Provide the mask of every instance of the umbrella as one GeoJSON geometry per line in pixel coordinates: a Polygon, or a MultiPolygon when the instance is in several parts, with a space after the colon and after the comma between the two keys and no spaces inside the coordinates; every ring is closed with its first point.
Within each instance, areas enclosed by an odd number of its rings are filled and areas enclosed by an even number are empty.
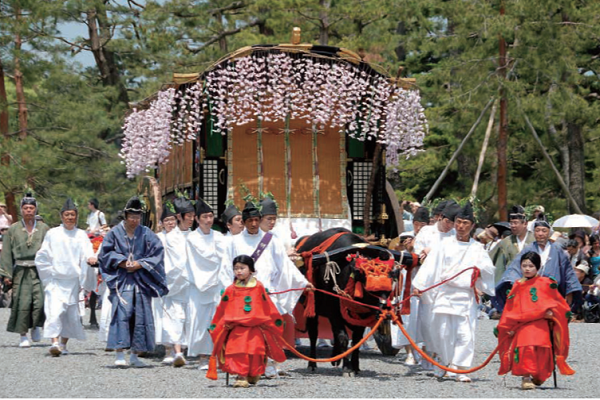
{"type": "Polygon", "coordinates": [[[592,217],[586,215],[580,214],[572,214],[560,218],[556,220],[553,224],[553,228],[593,228],[597,226],[600,222],[596,219],[592,217]]]}

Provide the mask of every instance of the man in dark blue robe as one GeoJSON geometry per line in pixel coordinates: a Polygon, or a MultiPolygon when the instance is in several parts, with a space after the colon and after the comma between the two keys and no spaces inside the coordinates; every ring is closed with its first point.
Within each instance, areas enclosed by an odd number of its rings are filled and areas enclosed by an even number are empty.
{"type": "Polygon", "coordinates": [[[152,309],[152,297],[161,297],[168,293],[164,267],[164,248],[157,235],[148,228],[141,225],[142,205],[138,197],[131,197],[124,210],[125,220],[111,230],[104,238],[98,260],[101,273],[110,291],[109,299],[112,305],[112,316],[109,330],[107,348],[116,350],[115,366],[124,367],[128,365],[124,358],[123,349],[131,349],[130,365],[136,367],[147,366],[138,358],[137,353],[152,351],[155,345],[155,332],[152,309]]]}
{"type": "Polygon", "coordinates": [[[572,267],[568,257],[562,249],[549,241],[550,231],[550,226],[546,221],[542,213],[534,223],[534,233],[536,241],[524,247],[522,251],[516,256],[506,270],[496,288],[496,295],[494,299],[494,303],[497,311],[501,313],[504,307],[508,291],[512,288],[514,282],[522,277],[520,264],[521,256],[529,251],[533,251],[539,254],[542,260],[542,268],[538,271],[538,275],[555,279],[560,293],[566,300],[569,305],[573,304],[573,299],[578,298],[581,294],[582,288],[572,267]]]}

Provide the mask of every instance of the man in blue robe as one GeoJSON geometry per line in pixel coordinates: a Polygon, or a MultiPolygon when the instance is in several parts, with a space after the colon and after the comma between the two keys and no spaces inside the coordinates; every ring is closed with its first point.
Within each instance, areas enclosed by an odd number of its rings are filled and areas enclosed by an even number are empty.
{"type": "Polygon", "coordinates": [[[538,275],[555,279],[560,293],[566,300],[570,306],[575,298],[581,295],[582,287],[571,265],[568,257],[562,249],[549,241],[550,231],[550,227],[543,214],[540,214],[534,224],[534,233],[536,241],[524,247],[522,251],[516,256],[506,270],[496,288],[495,304],[498,312],[502,312],[506,299],[507,294],[512,287],[514,282],[522,277],[520,265],[521,256],[529,251],[533,251],[539,254],[542,260],[542,268],[538,271],[538,275]]]}
{"type": "Polygon", "coordinates": [[[152,309],[152,297],[161,297],[168,293],[164,267],[164,248],[157,235],[148,228],[140,225],[143,208],[140,200],[134,196],[128,202],[124,210],[125,220],[117,225],[104,238],[98,260],[101,273],[110,291],[109,299],[112,305],[112,315],[108,337],[107,348],[116,350],[116,367],[124,367],[128,365],[124,357],[123,349],[131,349],[130,365],[134,367],[143,367],[147,365],[138,359],[137,353],[152,351],[155,345],[155,330],[152,309]]]}

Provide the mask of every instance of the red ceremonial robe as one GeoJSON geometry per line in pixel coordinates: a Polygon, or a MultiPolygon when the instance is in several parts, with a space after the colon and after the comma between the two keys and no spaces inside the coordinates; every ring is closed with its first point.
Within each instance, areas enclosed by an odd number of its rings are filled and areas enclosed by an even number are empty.
{"type": "Polygon", "coordinates": [[[569,333],[567,324],[571,313],[568,304],[558,291],[558,286],[553,278],[541,277],[535,277],[528,280],[524,278],[517,280],[508,295],[506,305],[498,326],[498,339],[501,346],[499,350],[501,365],[498,374],[503,375],[511,371],[514,376],[530,376],[541,383],[551,376],[554,365],[550,335],[550,327],[552,327],[556,364],[562,375],[570,375],[575,372],[566,364],[569,348],[569,333]],[[544,318],[549,309],[553,314],[553,319],[549,320],[544,318]],[[512,340],[507,333],[516,332],[512,340]]]}
{"type": "Polygon", "coordinates": [[[216,368],[216,363],[218,359],[219,368],[223,371],[245,377],[262,375],[265,371],[267,357],[279,362],[286,361],[280,338],[284,330],[282,317],[267,293],[263,285],[253,277],[246,286],[240,286],[237,281],[224,291],[212,322],[209,329],[214,345],[207,377],[211,379],[217,379],[216,368]]]}

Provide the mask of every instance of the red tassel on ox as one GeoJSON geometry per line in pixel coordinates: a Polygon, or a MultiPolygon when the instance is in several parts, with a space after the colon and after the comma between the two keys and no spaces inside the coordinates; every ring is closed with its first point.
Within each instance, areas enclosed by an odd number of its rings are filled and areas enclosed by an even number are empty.
{"type": "Polygon", "coordinates": [[[304,312],[304,317],[308,318],[315,317],[316,313],[315,308],[315,297],[314,292],[310,291],[306,293],[306,304],[304,312]]]}
{"type": "Polygon", "coordinates": [[[206,378],[213,380],[217,380],[218,379],[217,368],[217,363],[216,358],[215,356],[211,356],[209,360],[209,366],[208,370],[206,374],[206,378]]]}
{"type": "Polygon", "coordinates": [[[354,296],[352,297],[357,298],[363,298],[364,293],[363,288],[362,282],[358,281],[355,283],[354,296]]]}

